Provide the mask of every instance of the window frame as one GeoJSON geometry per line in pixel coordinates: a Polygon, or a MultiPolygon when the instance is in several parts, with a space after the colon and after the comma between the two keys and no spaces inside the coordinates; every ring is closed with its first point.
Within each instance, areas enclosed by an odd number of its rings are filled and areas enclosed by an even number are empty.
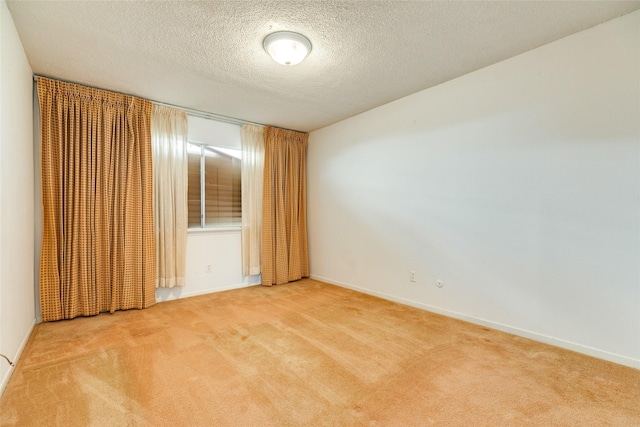
{"type": "MultiPolygon", "coordinates": [[[[225,149],[241,151],[241,149],[235,147],[219,146],[209,143],[188,139],[187,142],[187,150],[190,144],[199,146],[200,152],[200,162],[200,226],[191,226],[187,222],[187,231],[196,233],[228,231],[237,231],[242,229],[242,222],[235,224],[216,224],[208,226],[206,224],[206,166],[205,151],[207,146],[214,151],[218,151],[218,149],[225,149]]],[[[242,168],[242,158],[240,158],[240,168],[242,168]]]]}

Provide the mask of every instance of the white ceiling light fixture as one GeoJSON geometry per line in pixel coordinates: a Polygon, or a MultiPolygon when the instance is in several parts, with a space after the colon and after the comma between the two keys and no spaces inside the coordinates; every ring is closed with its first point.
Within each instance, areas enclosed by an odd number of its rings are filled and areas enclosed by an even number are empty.
{"type": "Polygon", "coordinates": [[[312,45],[308,38],[298,33],[286,31],[273,32],[264,38],[263,45],[265,51],[277,62],[283,65],[296,65],[303,61],[312,49],[312,45]]]}

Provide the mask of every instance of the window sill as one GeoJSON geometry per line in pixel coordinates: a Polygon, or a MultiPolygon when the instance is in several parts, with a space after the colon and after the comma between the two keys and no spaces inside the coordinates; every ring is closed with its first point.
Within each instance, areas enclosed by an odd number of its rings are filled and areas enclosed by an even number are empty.
{"type": "Polygon", "coordinates": [[[225,226],[217,227],[195,228],[188,228],[188,234],[207,234],[211,233],[232,232],[237,232],[241,231],[241,226],[225,226]]]}

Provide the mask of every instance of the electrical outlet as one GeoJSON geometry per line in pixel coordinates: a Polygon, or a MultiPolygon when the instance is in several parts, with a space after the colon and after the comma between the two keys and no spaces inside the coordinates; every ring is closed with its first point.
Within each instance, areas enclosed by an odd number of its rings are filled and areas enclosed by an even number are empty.
{"type": "Polygon", "coordinates": [[[442,288],[444,286],[444,282],[443,281],[438,279],[437,281],[436,279],[436,285],[438,288],[442,288]]]}
{"type": "Polygon", "coordinates": [[[212,264],[208,264],[206,267],[207,269],[205,270],[209,273],[211,273],[213,268],[212,269],[212,264]]]}
{"type": "Polygon", "coordinates": [[[414,271],[410,271],[409,274],[409,278],[410,282],[416,282],[416,272],[414,271]]]}

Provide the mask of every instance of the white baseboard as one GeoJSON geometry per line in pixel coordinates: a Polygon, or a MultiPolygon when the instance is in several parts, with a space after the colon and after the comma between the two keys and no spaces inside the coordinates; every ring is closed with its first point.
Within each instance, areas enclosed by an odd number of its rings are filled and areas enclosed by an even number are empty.
{"type": "MultiPolygon", "coordinates": [[[[36,323],[35,318],[26,335],[23,339],[12,361],[14,366],[10,366],[4,377],[0,383],[0,398],[4,391],[15,368],[30,337],[35,327],[36,323]]],[[[0,363],[6,362],[2,359],[0,363]]]]}
{"type": "MultiPolygon", "coordinates": [[[[174,300],[179,299],[202,295],[219,292],[237,289],[259,285],[261,283],[241,283],[243,284],[238,284],[220,287],[212,288],[196,291],[180,293],[179,294],[169,293],[168,295],[160,297],[156,294],[157,303],[165,302],[174,300]]],[[[166,289],[181,290],[185,288],[168,288],[166,289]]]]}
{"type": "Polygon", "coordinates": [[[327,283],[353,290],[387,300],[414,307],[471,323],[488,327],[522,337],[569,350],[615,363],[637,369],[640,369],[640,359],[635,359],[561,339],[514,327],[448,310],[399,297],[379,292],[318,276],[311,275],[310,278],[327,283]]]}

